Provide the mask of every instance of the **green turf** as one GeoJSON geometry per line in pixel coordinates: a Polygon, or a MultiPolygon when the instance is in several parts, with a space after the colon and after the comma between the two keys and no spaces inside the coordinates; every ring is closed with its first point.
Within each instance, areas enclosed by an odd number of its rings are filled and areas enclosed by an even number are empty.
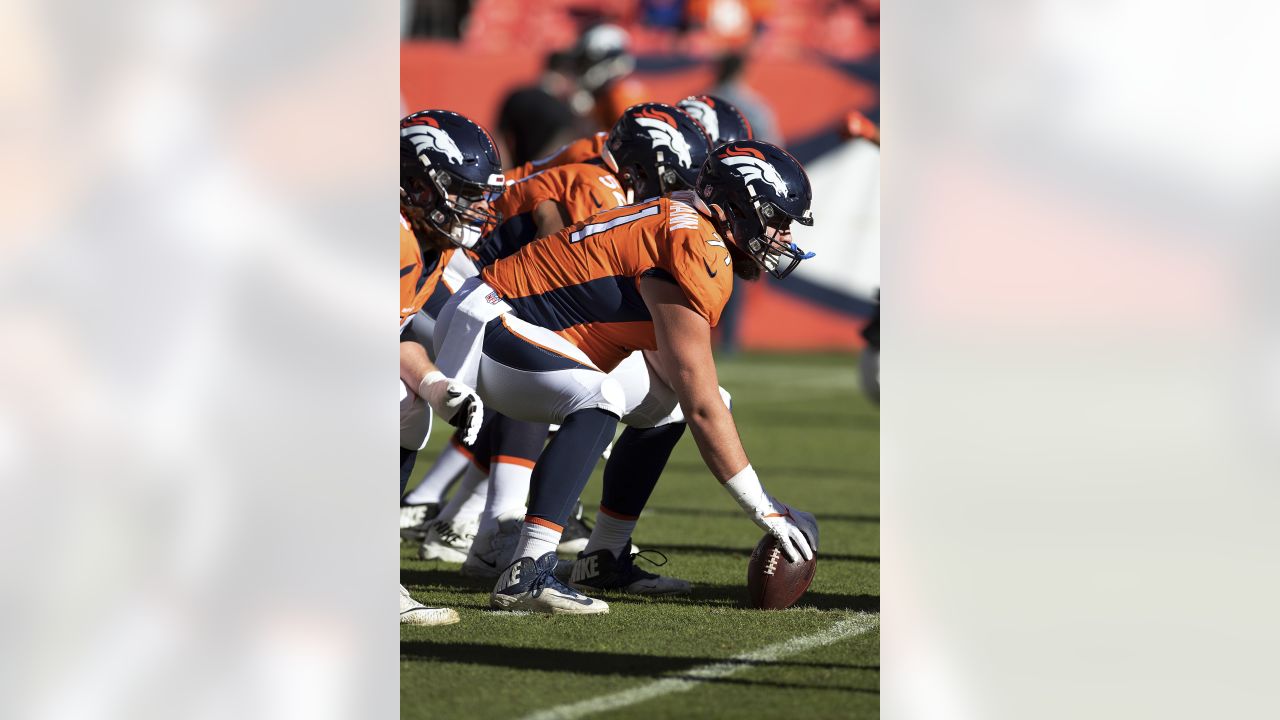
{"type": "MultiPolygon", "coordinates": [[[[821,532],[818,573],[809,593],[791,610],[767,612],[746,608],[745,576],[749,553],[762,534],[707,472],[688,433],[681,441],[635,532],[636,545],[665,550],[671,562],[657,572],[691,580],[695,587],[692,597],[658,600],[609,594],[610,614],[587,617],[514,615],[486,610],[490,584],[464,579],[451,564],[417,561],[414,547],[402,544],[402,581],[421,601],[458,608],[463,622],[442,628],[401,628],[401,718],[511,718],[633,688],[793,638],[820,632],[859,612],[873,622],[879,611],[879,435],[877,411],[858,393],[854,358],[847,355],[758,355],[719,361],[721,384],[734,394],[734,413],[746,448],[767,489],[783,501],[816,514],[821,532]]],[[[611,718],[870,718],[878,716],[879,659],[878,628],[769,663],[754,663],[731,675],[605,713],[611,718]]],[[[415,483],[447,437],[438,432],[420,458],[415,483]]],[[[589,508],[599,501],[601,463],[582,498],[589,508]]]]}

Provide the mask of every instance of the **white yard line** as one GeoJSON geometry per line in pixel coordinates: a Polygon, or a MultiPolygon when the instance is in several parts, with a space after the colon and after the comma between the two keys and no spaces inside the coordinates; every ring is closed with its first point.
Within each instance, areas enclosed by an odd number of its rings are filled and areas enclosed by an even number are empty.
{"type": "Polygon", "coordinates": [[[825,630],[809,635],[799,636],[750,652],[735,656],[725,661],[700,666],[681,673],[678,677],[666,678],[616,693],[558,706],[526,716],[523,720],[568,720],[632,705],[672,693],[688,691],[705,682],[729,676],[750,668],[755,664],[771,662],[874,630],[878,624],[878,614],[857,614],[839,621],[825,630]]]}

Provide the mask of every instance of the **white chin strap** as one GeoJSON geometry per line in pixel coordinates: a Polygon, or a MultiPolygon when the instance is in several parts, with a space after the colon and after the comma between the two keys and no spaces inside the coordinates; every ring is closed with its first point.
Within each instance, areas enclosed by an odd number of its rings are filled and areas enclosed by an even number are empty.
{"type": "Polygon", "coordinates": [[[454,243],[466,249],[472,249],[479,242],[481,235],[479,229],[474,226],[458,224],[452,230],[450,237],[454,243]]]}

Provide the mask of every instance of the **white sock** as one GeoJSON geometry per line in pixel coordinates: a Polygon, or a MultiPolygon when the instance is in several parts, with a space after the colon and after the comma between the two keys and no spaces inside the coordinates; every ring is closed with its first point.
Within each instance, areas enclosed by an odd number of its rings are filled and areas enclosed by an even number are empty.
{"type": "Polygon", "coordinates": [[[450,441],[442,451],[433,464],[427,471],[422,480],[404,499],[405,504],[415,505],[441,502],[449,486],[465,469],[469,464],[467,456],[450,441]]]}
{"type": "Polygon", "coordinates": [[[583,552],[584,555],[603,549],[609,550],[615,557],[619,557],[621,553],[630,549],[629,541],[638,520],[623,520],[608,514],[602,507],[597,513],[595,522],[588,542],[583,552]]]}
{"type": "Polygon", "coordinates": [[[464,475],[450,501],[442,510],[437,520],[464,523],[475,521],[483,508],[487,492],[487,476],[478,468],[471,466],[464,475]]]}
{"type": "Polygon", "coordinates": [[[490,528],[496,528],[498,517],[510,513],[524,513],[529,490],[532,467],[505,461],[503,462],[492,462],[486,504],[480,516],[480,531],[484,532],[490,528]]]}
{"type": "Polygon", "coordinates": [[[514,559],[527,558],[537,559],[549,552],[555,552],[563,532],[546,526],[532,522],[526,521],[523,526],[522,532],[514,553],[514,559]]]}

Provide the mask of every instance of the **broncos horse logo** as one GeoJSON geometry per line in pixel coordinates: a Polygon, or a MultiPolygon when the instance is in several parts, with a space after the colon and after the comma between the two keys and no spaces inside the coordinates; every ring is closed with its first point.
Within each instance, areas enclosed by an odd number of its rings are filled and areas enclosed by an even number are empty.
{"type": "Polygon", "coordinates": [[[725,164],[735,168],[742,176],[745,183],[758,180],[767,183],[773,187],[779,195],[785,195],[789,192],[786,182],[775,168],[765,160],[762,154],[752,148],[748,148],[744,151],[728,148],[720,157],[725,164]]]}
{"type": "Polygon", "coordinates": [[[717,111],[707,102],[700,99],[690,98],[679,104],[682,110],[703,126],[708,136],[713,139],[720,137],[717,111]]]}
{"type": "Polygon", "coordinates": [[[635,120],[639,125],[647,130],[655,149],[661,147],[667,147],[675,154],[681,167],[688,168],[692,167],[691,153],[692,149],[679,130],[674,120],[666,113],[658,111],[651,111],[646,108],[636,115],[635,120]]]}
{"type": "Polygon", "coordinates": [[[412,141],[419,154],[427,150],[434,150],[444,155],[450,163],[462,165],[464,159],[461,151],[454,140],[442,129],[430,124],[419,124],[402,129],[403,135],[412,141]]]}

